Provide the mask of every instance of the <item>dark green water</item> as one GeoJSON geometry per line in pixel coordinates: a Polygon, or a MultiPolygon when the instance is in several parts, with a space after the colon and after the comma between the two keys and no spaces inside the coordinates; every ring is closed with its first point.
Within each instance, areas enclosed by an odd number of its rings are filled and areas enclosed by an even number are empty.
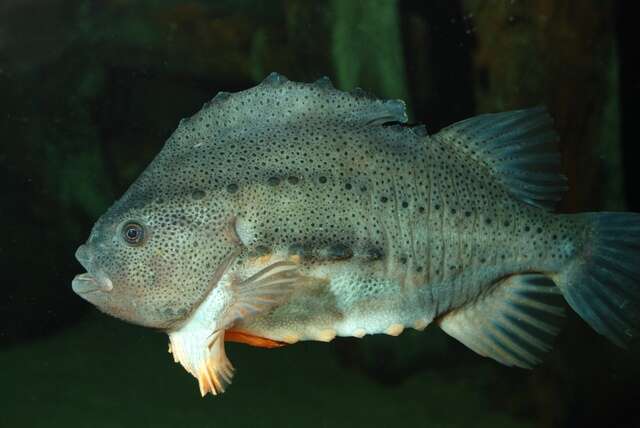
{"type": "Polygon", "coordinates": [[[333,427],[371,426],[434,427],[639,427],[640,345],[635,340],[626,351],[609,343],[571,313],[547,360],[533,371],[506,368],[473,353],[432,326],[422,333],[408,331],[398,338],[386,336],[336,340],[331,343],[301,343],[272,351],[230,343],[227,350],[238,374],[224,396],[200,398],[195,380],[170,358],[165,334],[132,326],[99,313],[70,290],[71,278],[83,270],[73,257],[76,247],[86,239],[93,223],[144,169],[183,117],[190,116],[219,91],[236,91],[253,86],[273,70],[294,80],[311,81],[327,74],[344,91],[359,86],[382,97],[406,99],[412,123],[425,123],[430,134],[450,123],[483,112],[546,105],[556,122],[566,175],[572,188],[557,208],[563,212],[594,210],[640,210],[634,161],[635,125],[640,72],[632,66],[636,50],[627,37],[634,29],[631,6],[608,2],[533,1],[397,1],[393,0],[156,1],[0,0],[0,182],[2,186],[0,260],[3,293],[0,297],[0,427],[210,427],[226,426],[333,427]]]}
{"type": "Polygon", "coordinates": [[[86,421],[97,427],[130,426],[291,426],[325,427],[330,426],[391,426],[402,420],[427,421],[438,426],[499,426],[530,427],[532,423],[490,408],[491,397],[487,395],[500,371],[494,364],[484,362],[446,374],[436,368],[427,368],[396,387],[386,387],[366,376],[353,367],[345,367],[336,356],[336,346],[316,343],[304,343],[287,349],[271,350],[252,349],[241,345],[228,345],[230,357],[239,370],[232,387],[224,396],[200,398],[195,380],[185,373],[166,352],[166,338],[104,317],[88,316],[77,326],[50,337],[1,353],[0,365],[13,368],[7,376],[9,388],[2,422],[27,426],[83,426],[86,421]],[[464,411],[455,411],[459,403],[464,403],[464,411]]]}

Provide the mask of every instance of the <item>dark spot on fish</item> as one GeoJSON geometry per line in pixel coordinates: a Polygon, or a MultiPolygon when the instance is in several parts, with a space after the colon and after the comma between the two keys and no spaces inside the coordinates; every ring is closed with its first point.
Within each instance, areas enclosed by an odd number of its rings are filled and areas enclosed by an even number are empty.
{"type": "Polygon", "coordinates": [[[370,260],[379,260],[383,258],[384,256],[384,252],[380,249],[375,247],[371,247],[366,250],[366,257],[370,260]]]}
{"type": "Polygon", "coordinates": [[[291,255],[296,255],[301,257],[305,257],[307,255],[307,251],[305,249],[304,245],[297,243],[290,245],[288,251],[290,256],[291,255]]]}
{"type": "Polygon", "coordinates": [[[529,232],[530,231],[530,227],[529,226],[525,226],[524,230],[526,231],[524,232],[529,232]]]}
{"type": "Polygon", "coordinates": [[[510,225],[509,221],[505,221],[504,224],[505,227],[508,227],[510,225]]]}
{"type": "Polygon", "coordinates": [[[402,206],[403,208],[407,208],[409,206],[408,202],[404,201],[403,203],[402,201],[402,206]]]}
{"type": "Polygon", "coordinates": [[[406,257],[400,257],[400,260],[399,258],[400,263],[404,265],[405,264],[406,264],[408,260],[407,259],[406,257]]]}
{"type": "Polygon", "coordinates": [[[232,193],[230,194],[236,193],[239,189],[238,185],[234,183],[230,183],[232,184],[227,185],[226,189],[228,193],[232,193]]]}
{"type": "Polygon", "coordinates": [[[416,272],[422,272],[423,268],[422,266],[417,266],[416,268],[416,272]]]}
{"type": "Polygon", "coordinates": [[[439,204],[435,204],[434,207],[435,210],[439,210],[440,209],[440,205],[439,204]]]}
{"type": "Polygon", "coordinates": [[[365,186],[361,186],[363,187],[360,187],[360,191],[364,193],[365,191],[366,193],[367,189],[365,186]]]}
{"type": "Polygon", "coordinates": [[[171,308],[166,308],[162,310],[162,314],[166,317],[171,318],[180,318],[186,315],[188,309],[184,308],[177,309],[171,308]]]}
{"type": "Polygon", "coordinates": [[[270,248],[264,245],[260,245],[256,246],[252,254],[252,256],[256,257],[260,257],[266,255],[270,253],[270,248]]]}
{"type": "Polygon", "coordinates": [[[345,185],[345,189],[347,190],[351,190],[352,186],[350,183],[346,183],[345,185]]]}
{"type": "Polygon", "coordinates": [[[274,177],[270,177],[267,182],[270,186],[277,186],[280,182],[280,178],[278,177],[272,176],[274,177]]]}
{"type": "Polygon", "coordinates": [[[420,213],[424,213],[425,212],[425,208],[421,206],[420,208],[419,206],[419,211],[420,213]]]}
{"type": "Polygon", "coordinates": [[[199,200],[205,197],[205,193],[204,191],[200,189],[195,189],[197,190],[193,190],[191,194],[191,197],[196,200],[199,200]]]}
{"type": "Polygon", "coordinates": [[[329,246],[321,252],[321,256],[323,256],[329,259],[336,260],[343,260],[351,258],[353,255],[352,249],[343,244],[338,243],[329,246]]]}
{"type": "Polygon", "coordinates": [[[539,226],[536,230],[537,233],[542,233],[542,228],[540,227],[539,226]]]}
{"type": "Polygon", "coordinates": [[[327,182],[327,178],[323,176],[322,176],[320,177],[319,178],[319,182],[323,184],[327,182]]]}
{"type": "Polygon", "coordinates": [[[485,219],[485,223],[487,224],[491,224],[492,220],[490,218],[486,218],[488,219],[485,219]]]}
{"type": "Polygon", "coordinates": [[[464,217],[469,217],[471,216],[471,212],[469,211],[465,211],[464,215],[466,216],[464,217]]]}
{"type": "Polygon", "coordinates": [[[380,198],[380,200],[382,203],[386,203],[388,200],[388,198],[384,196],[380,198]]]}

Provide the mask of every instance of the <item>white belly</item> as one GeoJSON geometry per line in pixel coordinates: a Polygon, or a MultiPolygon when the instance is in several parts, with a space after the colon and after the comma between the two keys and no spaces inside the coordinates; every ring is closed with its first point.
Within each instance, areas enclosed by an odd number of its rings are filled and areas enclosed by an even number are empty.
{"type": "Polygon", "coordinates": [[[368,269],[356,269],[349,263],[335,263],[309,269],[308,275],[326,280],[320,282],[318,286],[295,291],[287,302],[268,314],[243,322],[240,329],[254,335],[288,343],[292,343],[302,340],[330,341],[336,336],[346,336],[361,337],[367,334],[383,334],[398,335],[406,328],[424,329],[434,318],[433,311],[428,310],[420,297],[420,293],[424,290],[406,284],[402,286],[397,282],[381,277],[382,268],[373,266],[368,269]]]}

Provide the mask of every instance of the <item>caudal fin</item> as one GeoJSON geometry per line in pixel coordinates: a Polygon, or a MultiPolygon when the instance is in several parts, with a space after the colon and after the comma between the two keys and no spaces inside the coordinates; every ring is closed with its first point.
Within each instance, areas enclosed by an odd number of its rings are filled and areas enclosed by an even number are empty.
{"type": "Polygon", "coordinates": [[[630,213],[610,213],[605,212],[582,214],[590,225],[589,237],[579,257],[560,273],[554,276],[554,280],[569,304],[592,328],[619,346],[624,346],[636,333],[640,318],[640,214],[630,213]]]}

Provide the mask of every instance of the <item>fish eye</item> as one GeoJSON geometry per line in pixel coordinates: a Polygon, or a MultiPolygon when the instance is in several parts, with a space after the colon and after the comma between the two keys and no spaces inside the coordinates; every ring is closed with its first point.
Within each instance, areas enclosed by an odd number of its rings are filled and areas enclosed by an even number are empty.
{"type": "Polygon", "coordinates": [[[122,230],[122,234],[124,239],[127,244],[134,246],[140,245],[143,241],[144,237],[144,230],[143,226],[138,223],[134,222],[129,222],[123,226],[122,230]]]}

